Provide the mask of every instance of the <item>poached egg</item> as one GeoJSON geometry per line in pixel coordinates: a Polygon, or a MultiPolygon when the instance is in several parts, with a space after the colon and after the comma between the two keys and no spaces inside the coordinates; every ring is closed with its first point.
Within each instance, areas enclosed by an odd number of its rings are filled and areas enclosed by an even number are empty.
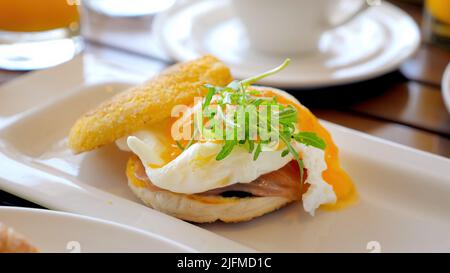
{"type": "MultiPolygon", "coordinates": [[[[168,163],[163,160],[165,142],[170,142],[157,129],[141,131],[116,141],[118,147],[123,150],[131,151],[137,155],[143,164],[147,175],[153,184],[160,188],[176,193],[189,194],[194,194],[239,183],[250,183],[262,175],[278,170],[293,160],[292,155],[281,156],[282,150],[268,151],[262,151],[257,160],[253,160],[253,155],[243,148],[237,147],[223,160],[217,161],[216,156],[223,145],[212,142],[196,142],[168,163]]],[[[295,147],[301,154],[308,173],[305,183],[311,184],[303,197],[303,208],[313,216],[316,209],[323,204],[336,203],[336,196],[332,187],[323,180],[322,173],[327,167],[322,150],[294,142],[295,147]]]]}

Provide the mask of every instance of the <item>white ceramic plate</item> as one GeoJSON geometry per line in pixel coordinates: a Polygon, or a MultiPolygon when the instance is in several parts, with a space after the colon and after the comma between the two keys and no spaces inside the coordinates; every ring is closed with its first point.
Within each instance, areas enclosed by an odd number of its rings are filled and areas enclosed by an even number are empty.
{"type": "Polygon", "coordinates": [[[136,82],[146,78],[137,69],[136,63],[126,68],[118,64],[100,60],[90,55],[81,55],[70,62],[44,71],[34,72],[2,86],[0,90],[0,188],[52,209],[78,213],[130,225],[161,236],[197,251],[206,252],[223,251],[244,252],[252,250],[237,243],[195,226],[150,209],[140,204],[127,187],[124,172],[126,156],[112,147],[76,156],[66,149],[65,138],[71,125],[80,113],[85,111],[107,98],[136,82]]]}
{"type": "Polygon", "coordinates": [[[179,61],[185,61],[207,53],[212,53],[221,59],[230,66],[236,78],[246,78],[277,66],[287,57],[292,57],[292,64],[284,71],[261,81],[261,84],[283,87],[300,88],[315,88],[356,82],[376,77],[397,69],[402,62],[414,53],[420,43],[420,32],[413,19],[404,12],[391,4],[385,3],[371,8],[351,23],[323,35],[321,42],[321,52],[316,54],[298,57],[292,56],[270,56],[259,53],[251,49],[242,26],[235,17],[229,0],[216,1],[202,0],[197,0],[178,5],[168,11],[157,16],[154,25],[154,33],[160,34],[158,39],[165,50],[175,59],[179,61]]]}
{"type": "Polygon", "coordinates": [[[0,87],[0,188],[49,208],[92,216],[125,224],[149,231],[197,251],[316,251],[320,252],[339,251],[366,252],[368,247],[380,246],[382,251],[450,251],[450,163],[449,159],[415,150],[329,123],[324,122],[340,148],[343,167],[348,171],[357,186],[360,196],[360,201],[345,210],[332,212],[319,211],[314,218],[303,212],[299,204],[294,204],[247,223],[195,225],[173,218],[141,205],[127,187],[124,172],[128,154],[120,151],[113,145],[91,152],[73,156],[65,145],[67,133],[76,118],[99,102],[130,85],[130,81],[134,82],[146,78],[134,70],[135,66],[126,67],[97,59],[91,56],[81,56],[71,62],[49,70],[32,73],[0,87]]]}
{"type": "Polygon", "coordinates": [[[449,63],[444,73],[442,81],[442,93],[444,101],[445,104],[449,113],[450,113],[450,63],[449,63]]]}
{"type": "Polygon", "coordinates": [[[46,210],[9,207],[0,207],[0,221],[24,235],[41,252],[68,252],[72,253],[113,252],[184,252],[193,250],[180,245],[176,242],[170,241],[158,235],[153,234],[134,228],[107,221],[97,219],[89,217],[66,213],[46,210]]]}

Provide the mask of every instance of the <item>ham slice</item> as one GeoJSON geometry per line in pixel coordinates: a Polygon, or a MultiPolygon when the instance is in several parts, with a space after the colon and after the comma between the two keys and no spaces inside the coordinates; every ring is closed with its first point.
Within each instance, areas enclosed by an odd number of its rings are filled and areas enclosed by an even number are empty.
{"type": "MultiPolygon", "coordinates": [[[[298,164],[294,161],[292,161],[280,169],[261,176],[251,183],[239,183],[201,193],[200,194],[209,196],[220,195],[227,192],[244,192],[257,197],[266,197],[273,196],[284,197],[293,200],[301,200],[302,193],[307,189],[302,189],[303,182],[300,181],[300,177],[298,164]]],[[[166,191],[158,187],[151,183],[147,176],[142,163],[139,163],[135,170],[135,174],[138,179],[148,182],[148,188],[153,191],[166,191]]],[[[304,179],[306,179],[307,173],[305,168],[304,173],[304,179]]]]}

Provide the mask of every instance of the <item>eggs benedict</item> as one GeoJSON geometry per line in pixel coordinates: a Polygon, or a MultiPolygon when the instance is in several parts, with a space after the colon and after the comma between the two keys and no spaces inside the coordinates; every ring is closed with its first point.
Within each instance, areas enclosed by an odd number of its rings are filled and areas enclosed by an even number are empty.
{"type": "Polygon", "coordinates": [[[194,222],[237,222],[249,220],[275,210],[291,202],[302,201],[304,210],[312,215],[322,205],[335,206],[351,198],[355,191],[350,178],[340,167],[337,148],[326,129],[322,127],[313,114],[288,93],[274,88],[254,86],[257,81],[280,71],[287,65],[288,61],[273,70],[242,81],[233,80],[228,68],[213,56],[208,55],[193,61],[175,65],[142,85],[123,92],[81,117],[71,129],[68,142],[72,150],[77,153],[88,151],[114,142],[119,148],[131,154],[126,169],[129,187],[148,206],[179,218],[194,222]]]}

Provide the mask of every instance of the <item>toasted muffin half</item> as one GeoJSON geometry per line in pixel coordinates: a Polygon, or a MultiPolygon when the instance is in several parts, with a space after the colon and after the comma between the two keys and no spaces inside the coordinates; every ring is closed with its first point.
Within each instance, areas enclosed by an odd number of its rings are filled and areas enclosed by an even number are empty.
{"type": "Polygon", "coordinates": [[[136,175],[135,168],[141,163],[136,156],[131,156],[129,159],[126,172],[129,186],[133,192],[140,199],[148,206],[157,210],[181,219],[198,223],[208,223],[217,221],[230,222],[240,222],[247,221],[271,212],[280,208],[293,201],[287,198],[281,197],[247,197],[243,198],[237,197],[207,196],[196,194],[191,195],[183,194],[162,190],[155,190],[148,186],[148,182],[140,179],[136,175]]]}

